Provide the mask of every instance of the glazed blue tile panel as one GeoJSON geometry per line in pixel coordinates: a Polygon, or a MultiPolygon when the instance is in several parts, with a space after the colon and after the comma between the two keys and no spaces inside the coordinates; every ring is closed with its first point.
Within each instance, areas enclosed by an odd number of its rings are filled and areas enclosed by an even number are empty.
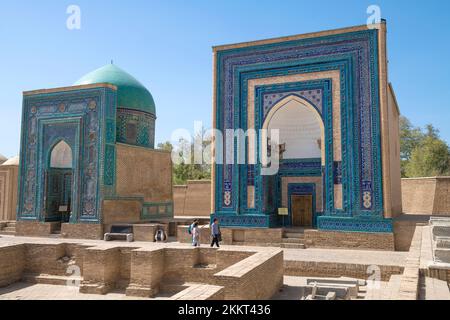
{"type": "MultiPolygon", "coordinates": [[[[297,96],[310,102],[311,104],[325,120],[325,128],[327,128],[325,135],[328,142],[326,149],[327,158],[332,160],[332,122],[331,79],[318,80],[259,86],[255,87],[255,117],[254,122],[257,129],[262,128],[265,117],[272,107],[281,99],[291,95],[297,96]],[[263,97],[268,95],[272,98],[270,106],[263,106],[263,97]],[[319,100],[318,94],[322,95],[319,100]],[[316,105],[317,101],[321,103],[316,105]]],[[[281,161],[278,176],[319,176],[322,174],[321,159],[287,159],[281,161]]],[[[255,186],[255,208],[247,208],[247,190],[243,182],[239,183],[241,188],[239,193],[241,201],[240,208],[241,213],[255,213],[261,212],[261,207],[265,200],[262,193],[263,189],[262,187],[261,164],[254,165],[256,173],[255,186]]],[[[247,116],[243,113],[242,118],[241,128],[247,131],[247,116]]],[[[331,176],[326,181],[330,182],[325,187],[326,191],[333,192],[331,176]]],[[[243,110],[247,109],[246,101],[242,101],[243,110]]],[[[255,157],[258,157],[259,147],[257,146],[255,157]]],[[[328,175],[332,173],[330,167],[329,170],[325,171],[328,175]]],[[[241,165],[243,172],[245,175],[245,165],[241,165]]],[[[331,202],[335,194],[331,194],[329,198],[331,202]]],[[[248,171],[252,165],[247,165],[248,171]]],[[[257,137],[259,140],[259,132],[257,132],[257,137]]]]}
{"type": "Polygon", "coordinates": [[[226,227],[242,227],[263,228],[267,228],[275,226],[276,224],[277,217],[273,215],[241,215],[237,216],[233,215],[216,213],[216,214],[211,215],[211,223],[214,218],[218,218],[221,226],[226,227]]]}
{"type": "Polygon", "coordinates": [[[104,172],[104,183],[107,187],[108,186],[114,185],[115,179],[115,168],[116,158],[115,147],[116,146],[107,144],[105,147],[105,151],[104,172]]]}
{"type": "Polygon", "coordinates": [[[103,174],[103,170],[105,158],[104,149],[105,141],[115,143],[111,136],[115,129],[111,127],[115,117],[116,92],[109,88],[92,88],[86,89],[46,93],[24,96],[22,115],[19,192],[17,216],[19,220],[43,220],[43,204],[45,171],[49,163],[49,153],[54,144],[61,140],[65,140],[72,148],[75,154],[74,161],[74,193],[72,209],[72,222],[80,221],[98,223],[101,218],[99,208],[103,179],[99,179],[103,174]]]}
{"type": "MultiPolygon", "coordinates": [[[[217,128],[221,130],[243,128],[246,122],[248,89],[247,84],[248,80],[277,76],[336,70],[340,71],[341,104],[342,163],[335,163],[331,157],[326,159],[324,186],[325,216],[354,217],[356,222],[364,218],[377,218],[382,220],[383,210],[379,107],[378,47],[378,30],[374,29],[334,35],[219,51],[216,60],[217,79],[216,86],[216,118],[217,128]],[[333,210],[333,184],[342,184],[344,211],[333,210]]],[[[242,215],[242,203],[246,195],[246,183],[242,183],[242,177],[248,177],[244,168],[231,165],[217,165],[215,187],[215,211],[235,215],[242,215]]],[[[263,117],[277,101],[290,94],[295,94],[309,100],[324,115],[324,94],[319,87],[310,92],[302,90],[264,93],[260,98],[263,117]]],[[[264,179],[260,179],[255,170],[255,204],[260,206],[254,213],[266,213],[266,199],[261,199],[259,195],[267,192],[264,179]]],[[[332,149],[327,139],[326,147],[332,149]]],[[[331,130],[327,127],[325,116],[325,130],[331,130]]],[[[224,145],[224,154],[229,147],[224,145]]]]}
{"type": "Polygon", "coordinates": [[[392,219],[381,219],[359,218],[329,217],[325,216],[321,216],[317,218],[318,229],[322,230],[331,231],[364,232],[372,232],[376,233],[380,232],[393,233],[393,226],[392,219]]]}
{"type": "Polygon", "coordinates": [[[149,113],[139,111],[130,109],[122,108],[118,109],[117,122],[117,141],[123,143],[130,144],[143,147],[154,148],[155,130],[155,116],[149,113]],[[131,136],[127,133],[129,123],[135,126],[136,133],[131,136]]]}

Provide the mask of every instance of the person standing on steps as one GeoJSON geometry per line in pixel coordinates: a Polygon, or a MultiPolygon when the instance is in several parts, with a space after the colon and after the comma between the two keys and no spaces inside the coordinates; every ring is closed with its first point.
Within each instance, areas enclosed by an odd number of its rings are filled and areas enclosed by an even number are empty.
{"type": "Polygon", "coordinates": [[[212,238],[211,247],[213,247],[215,243],[217,247],[220,247],[219,243],[221,240],[221,233],[219,225],[219,222],[217,218],[214,218],[213,222],[210,227],[211,229],[211,234],[212,238]]]}

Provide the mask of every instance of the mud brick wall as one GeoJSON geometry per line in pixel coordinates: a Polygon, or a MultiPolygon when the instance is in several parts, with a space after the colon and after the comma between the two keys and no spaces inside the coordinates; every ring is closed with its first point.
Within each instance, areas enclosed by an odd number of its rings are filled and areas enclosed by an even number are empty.
{"type": "Polygon", "coordinates": [[[395,251],[394,237],[394,233],[373,233],[351,232],[339,232],[329,231],[309,230],[305,230],[305,244],[309,247],[334,248],[372,249],[392,251],[395,251]]]}
{"type": "Polygon", "coordinates": [[[159,202],[172,201],[172,164],[170,152],[155,150],[127,145],[118,143],[116,144],[117,156],[117,175],[116,179],[117,183],[116,190],[117,194],[124,197],[131,196],[142,196],[146,202],[159,202]]]}
{"type": "Polygon", "coordinates": [[[99,239],[103,239],[103,227],[101,224],[79,223],[80,224],[63,223],[61,226],[61,233],[63,237],[75,239],[92,239],[94,240],[99,239]]]}
{"type": "Polygon", "coordinates": [[[26,258],[25,273],[32,274],[66,275],[67,265],[60,259],[66,256],[66,248],[65,244],[25,244],[25,254],[26,258]]]}
{"type": "Polygon", "coordinates": [[[120,278],[120,267],[121,265],[120,248],[106,248],[94,247],[85,249],[83,267],[84,271],[83,274],[84,278],[80,287],[80,292],[85,293],[105,294],[116,287],[116,283],[120,278]]]}
{"type": "Polygon", "coordinates": [[[130,283],[126,290],[126,295],[131,296],[152,297],[159,292],[160,284],[164,271],[164,249],[149,250],[141,248],[142,249],[136,249],[131,251],[130,283]]]}
{"type": "Polygon", "coordinates": [[[226,249],[222,249],[218,251],[217,250],[216,259],[217,269],[222,270],[236,263],[249,257],[254,254],[255,254],[255,250],[241,251],[234,251],[226,249]]]}
{"type": "Polygon", "coordinates": [[[283,284],[283,252],[280,248],[263,252],[258,252],[251,256],[229,267],[222,271],[215,274],[215,284],[225,288],[225,299],[246,300],[263,300],[271,298],[283,284]]]}
{"type": "Polygon", "coordinates": [[[178,293],[170,298],[172,300],[224,300],[225,295],[225,291],[223,287],[219,286],[210,285],[196,284],[198,285],[193,285],[178,293]]]}
{"type": "Polygon", "coordinates": [[[18,236],[41,237],[45,237],[51,234],[57,223],[48,222],[42,223],[43,222],[27,221],[16,221],[16,235],[18,236]]]}
{"type": "Polygon", "coordinates": [[[25,255],[25,245],[16,245],[0,246],[0,287],[4,287],[21,280],[25,266],[26,262],[25,255]]]}
{"type": "Polygon", "coordinates": [[[401,186],[402,184],[402,202],[403,212],[407,213],[420,214],[443,215],[450,215],[450,177],[425,177],[423,178],[408,178],[402,179],[401,186]]]}
{"type": "MultiPolygon", "coordinates": [[[[303,261],[287,260],[284,263],[284,274],[291,276],[325,277],[339,277],[343,276],[361,279],[365,279],[369,276],[368,272],[370,265],[366,264],[351,264],[327,262],[303,261]]],[[[397,266],[392,266],[380,265],[381,279],[383,281],[388,281],[392,275],[398,275],[403,273],[403,267],[397,266]]]]}
{"type": "Polygon", "coordinates": [[[140,219],[142,208],[142,202],[138,200],[103,200],[103,223],[107,225],[125,223],[132,223],[139,222],[141,218],[140,219]]]}

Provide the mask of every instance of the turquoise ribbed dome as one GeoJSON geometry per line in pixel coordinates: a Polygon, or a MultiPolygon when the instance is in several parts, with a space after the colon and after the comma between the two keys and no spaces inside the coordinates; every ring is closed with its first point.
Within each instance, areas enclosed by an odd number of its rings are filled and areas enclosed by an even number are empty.
{"type": "Polygon", "coordinates": [[[117,86],[118,106],[120,108],[127,108],[150,113],[156,115],[154,99],[151,94],[141,83],[128,73],[113,64],[108,64],[87,74],[77,81],[74,85],[83,85],[99,83],[108,83],[117,86]]]}

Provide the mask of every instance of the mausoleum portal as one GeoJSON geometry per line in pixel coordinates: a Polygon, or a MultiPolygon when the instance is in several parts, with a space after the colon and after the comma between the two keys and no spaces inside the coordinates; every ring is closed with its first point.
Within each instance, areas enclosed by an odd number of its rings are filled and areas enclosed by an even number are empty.
{"type": "Polygon", "coordinates": [[[218,217],[224,227],[306,227],[329,231],[392,232],[392,218],[401,213],[400,176],[395,172],[400,171],[398,122],[399,110],[387,78],[386,39],[386,22],[373,27],[361,26],[301,35],[214,47],[214,88],[213,127],[219,131],[242,130],[247,133],[245,141],[246,163],[240,163],[234,153],[232,162],[226,160],[239,142],[224,139],[220,144],[215,141],[216,159],[219,152],[224,155],[224,163],[216,162],[213,167],[212,217],[218,217]],[[278,168],[274,168],[274,154],[278,156],[278,168]],[[256,136],[249,134],[253,130],[256,136]]]}

